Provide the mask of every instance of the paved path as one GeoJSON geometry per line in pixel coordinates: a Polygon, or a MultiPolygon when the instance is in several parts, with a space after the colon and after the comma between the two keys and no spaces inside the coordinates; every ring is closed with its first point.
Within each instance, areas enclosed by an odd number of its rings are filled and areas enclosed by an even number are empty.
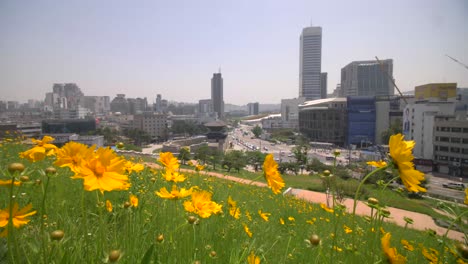
{"type": "MultiPolygon", "coordinates": [[[[448,229],[436,225],[432,217],[424,214],[413,212],[391,207],[386,208],[391,212],[390,217],[386,221],[402,226],[405,226],[406,223],[403,218],[408,217],[414,220],[414,224],[408,226],[408,227],[419,230],[423,230],[430,229],[435,231],[439,236],[444,236],[447,230],[448,229]]],[[[299,198],[314,203],[325,203],[326,205],[327,199],[325,193],[299,189],[291,189],[289,193],[299,198]]],[[[227,175],[221,173],[204,171],[202,174],[245,184],[249,184],[261,187],[267,187],[266,183],[260,182],[253,182],[250,180],[227,175]]],[[[356,209],[356,215],[370,215],[371,210],[365,203],[358,201],[356,209]]],[[[455,240],[464,241],[464,234],[456,231],[450,230],[448,234],[448,237],[455,240]]],[[[348,212],[352,213],[354,201],[353,199],[345,199],[343,204],[346,206],[348,212]]],[[[160,165],[153,163],[145,163],[146,166],[154,168],[161,168],[160,165]]],[[[186,172],[195,173],[195,170],[185,169],[181,169],[181,171],[186,172]]]]}

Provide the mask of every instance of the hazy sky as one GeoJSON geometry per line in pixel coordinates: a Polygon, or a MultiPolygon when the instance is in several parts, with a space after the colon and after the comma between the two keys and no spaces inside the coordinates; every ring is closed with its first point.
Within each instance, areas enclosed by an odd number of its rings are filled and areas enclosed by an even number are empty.
{"type": "Polygon", "coordinates": [[[340,69],[353,60],[384,59],[394,59],[394,78],[402,91],[412,90],[417,85],[432,82],[457,82],[459,87],[468,87],[468,70],[447,58],[446,53],[468,65],[468,0],[368,1],[240,1],[118,1],[114,0],[84,1],[44,1],[0,0],[0,100],[45,99],[45,92],[51,92],[53,83],[76,82],[86,95],[107,95],[113,98],[118,93],[124,93],[129,97],[148,97],[148,102],[153,103],[158,92],[164,99],[195,103],[200,99],[210,98],[211,76],[221,67],[224,83],[224,99],[226,103],[244,104],[250,102],[279,103],[282,98],[298,97],[299,71],[299,37],[303,28],[312,24],[323,28],[322,51],[322,72],[328,72],[328,92],[331,93],[340,79],[340,69]]]}

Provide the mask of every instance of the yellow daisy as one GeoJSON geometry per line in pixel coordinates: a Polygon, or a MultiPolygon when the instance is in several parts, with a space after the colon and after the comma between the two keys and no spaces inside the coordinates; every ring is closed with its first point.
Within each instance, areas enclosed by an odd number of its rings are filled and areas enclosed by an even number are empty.
{"type": "Polygon", "coordinates": [[[281,190],[285,185],[284,181],[278,171],[278,165],[274,159],[272,154],[268,154],[265,159],[263,166],[264,176],[266,180],[268,185],[272,190],[274,194],[278,194],[282,191],[281,190]]]}
{"type": "Polygon", "coordinates": [[[390,155],[392,159],[393,163],[397,168],[399,172],[400,177],[407,190],[413,192],[426,192],[426,189],[420,186],[420,182],[424,180],[424,174],[419,171],[414,169],[413,161],[414,157],[412,153],[415,143],[414,141],[404,141],[404,136],[400,134],[390,136],[389,148],[390,150],[390,155]]]}

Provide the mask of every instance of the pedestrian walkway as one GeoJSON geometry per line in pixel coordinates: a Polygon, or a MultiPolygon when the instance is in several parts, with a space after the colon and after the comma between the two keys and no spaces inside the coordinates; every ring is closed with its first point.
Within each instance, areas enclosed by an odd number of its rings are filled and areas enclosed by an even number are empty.
{"type": "MultiPolygon", "coordinates": [[[[413,219],[414,224],[407,226],[411,228],[424,231],[428,229],[433,230],[440,236],[444,236],[448,229],[436,225],[432,217],[424,214],[413,212],[391,207],[386,207],[390,212],[390,218],[387,218],[386,221],[392,223],[402,226],[406,225],[405,217],[413,219]]],[[[291,189],[288,193],[298,198],[314,203],[327,203],[327,198],[325,193],[299,189],[291,189]]],[[[201,173],[204,175],[211,176],[236,182],[244,184],[248,184],[261,187],[267,187],[267,184],[262,182],[253,182],[249,179],[245,179],[216,172],[209,172],[205,171],[201,173]]],[[[369,216],[371,212],[371,210],[364,202],[358,201],[356,208],[356,215],[369,216]]],[[[464,234],[457,231],[450,230],[447,236],[451,239],[462,241],[464,241],[464,234]]],[[[343,203],[346,207],[348,212],[352,213],[354,203],[354,199],[345,199],[343,203]]],[[[160,165],[153,163],[145,163],[146,166],[154,168],[160,168],[160,165]]],[[[182,172],[196,173],[194,170],[186,169],[181,169],[182,172]]]]}

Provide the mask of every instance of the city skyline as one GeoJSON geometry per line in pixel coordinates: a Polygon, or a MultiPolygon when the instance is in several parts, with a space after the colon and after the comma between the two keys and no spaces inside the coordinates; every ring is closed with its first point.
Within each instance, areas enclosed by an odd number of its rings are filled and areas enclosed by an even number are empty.
{"type": "Polygon", "coordinates": [[[48,1],[29,3],[21,1],[3,1],[0,5],[0,58],[0,82],[1,100],[25,101],[32,98],[43,100],[54,83],[76,83],[86,95],[104,95],[112,97],[119,93],[132,97],[147,97],[151,104],[158,93],[169,100],[196,103],[199,99],[210,98],[210,76],[220,68],[224,79],[224,102],[243,105],[253,101],[279,104],[283,98],[296,98],[299,87],[299,36],[303,28],[313,25],[322,27],[322,72],[328,72],[328,93],[332,92],[340,80],[340,69],[353,61],[381,59],[392,59],[394,63],[394,78],[401,91],[413,90],[415,86],[435,82],[456,82],[459,87],[468,87],[468,70],[445,56],[451,56],[466,64],[468,63],[468,30],[464,25],[468,24],[468,1],[442,1],[387,1],[383,2],[363,1],[322,3],[309,1],[277,2],[257,2],[241,1],[230,3],[187,2],[180,6],[172,3],[143,2],[138,5],[115,1],[110,5],[106,2],[83,1],[75,3],[48,1]]]}

